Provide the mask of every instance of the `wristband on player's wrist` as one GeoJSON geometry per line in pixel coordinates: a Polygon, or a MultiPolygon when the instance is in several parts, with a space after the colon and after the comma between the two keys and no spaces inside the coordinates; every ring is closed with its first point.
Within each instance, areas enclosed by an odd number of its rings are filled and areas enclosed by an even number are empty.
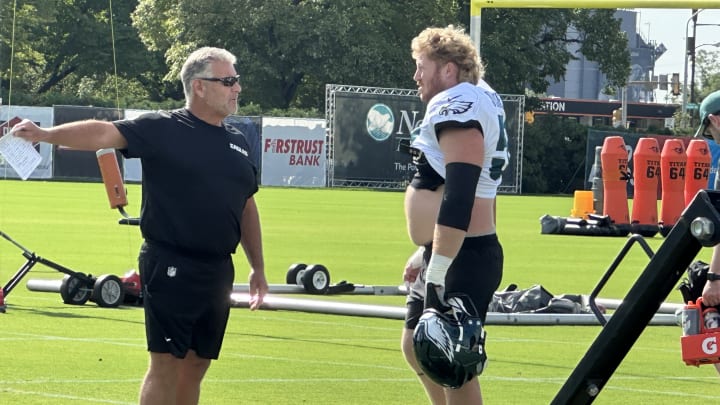
{"type": "Polygon", "coordinates": [[[433,253],[430,258],[426,272],[426,283],[431,283],[437,286],[445,286],[445,278],[447,271],[452,263],[453,259],[439,254],[433,253]]]}
{"type": "Polygon", "coordinates": [[[720,274],[712,273],[708,272],[707,275],[707,280],[710,281],[715,281],[720,280],[720,274]]]}
{"type": "Polygon", "coordinates": [[[423,267],[424,263],[423,259],[425,248],[424,246],[420,246],[411,256],[409,260],[407,261],[414,267],[419,268],[423,267]]]}

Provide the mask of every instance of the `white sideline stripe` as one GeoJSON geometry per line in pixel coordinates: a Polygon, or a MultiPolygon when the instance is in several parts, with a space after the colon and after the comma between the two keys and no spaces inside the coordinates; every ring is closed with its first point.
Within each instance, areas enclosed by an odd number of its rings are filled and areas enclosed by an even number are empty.
{"type": "Polygon", "coordinates": [[[639,389],[624,387],[605,386],[604,388],[610,390],[627,392],[648,393],[682,397],[684,398],[691,397],[699,399],[704,399],[716,401],[717,399],[717,395],[706,395],[695,393],[690,393],[675,391],[659,391],[653,390],[639,389]]]}
{"type": "MultiPolygon", "coordinates": [[[[326,326],[350,328],[359,328],[365,330],[376,330],[397,331],[402,329],[402,325],[398,324],[398,327],[382,327],[363,325],[355,323],[348,323],[325,321],[320,321],[301,319],[295,319],[283,317],[282,321],[288,323],[293,323],[312,324],[326,326]]],[[[257,320],[259,313],[248,315],[238,314],[238,312],[231,312],[230,320],[240,318],[257,320]]],[[[276,321],[278,317],[263,316],[263,320],[276,321]]],[[[294,314],[294,312],[285,312],[288,314],[294,314]]],[[[273,315],[277,313],[269,312],[273,315]]],[[[279,310],[277,314],[281,313],[279,310]]]]}
{"type": "MultiPolygon", "coordinates": [[[[271,361],[281,361],[306,364],[318,364],[336,366],[346,366],[394,370],[405,370],[405,367],[398,367],[384,366],[376,364],[366,364],[342,362],[332,362],[281,357],[267,356],[228,352],[224,351],[221,355],[224,357],[259,359],[271,361]]],[[[73,341],[102,343],[112,345],[130,347],[138,347],[147,348],[144,339],[125,339],[143,342],[141,343],[126,343],[118,340],[108,339],[72,338],[56,336],[29,334],[12,332],[3,332],[7,334],[12,334],[21,337],[15,338],[0,338],[0,341],[28,341],[28,338],[39,340],[73,341]]],[[[509,342],[525,342],[563,344],[567,344],[568,342],[555,341],[538,339],[498,339],[498,341],[509,342]]],[[[648,351],[653,351],[674,352],[674,350],[658,348],[641,348],[648,351]]],[[[682,377],[672,377],[676,379],[682,379],[682,377]]],[[[639,379],[644,379],[640,376],[639,379]]],[[[631,377],[624,377],[628,379],[631,377]]]]}
{"type": "MultiPolygon", "coordinates": [[[[61,341],[71,341],[101,343],[112,345],[134,347],[146,347],[146,343],[144,338],[126,338],[122,339],[114,338],[106,339],[84,338],[76,338],[60,336],[30,334],[13,332],[4,332],[2,333],[14,335],[18,337],[0,337],[0,341],[24,341],[35,340],[50,341],[54,340],[61,341]]],[[[586,342],[572,342],[536,339],[518,339],[496,338],[494,342],[511,343],[523,343],[564,345],[588,346],[586,342]]],[[[336,341],[347,342],[359,341],[366,342],[392,342],[397,339],[370,339],[366,338],[358,339],[329,339],[314,339],[318,342],[332,342],[336,341]]],[[[632,350],[673,353],[678,350],[665,348],[636,346],[632,350]]],[[[223,351],[222,355],[241,356],[251,356],[249,355],[228,353],[223,351]]],[[[267,337],[262,339],[273,341],[283,339],[277,339],[273,337],[267,337]]],[[[277,360],[273,358],[268,357],[268,359],[277,360]]],[[[253,340],[258,338],[253,337],[253,340]]],[[[257,357],[262,359],[262,356],[257,357]]]]}
{"type": "MultiPolygon", "coordinates": [[[[32,340],[53,341],[51,340],[64,341],[89,342],[120,346],[146,348],[146,343],[144,338],[108,339],[82,338],[75,338],[60,336],[29,334],[25,333],[9,332],[4,332],[4,334],[11,334],[19,337],[0,337],[0,341],[27,341],[32,340]]],[[[511,343],[531,343],[546,344],[587,346],[587,343],[581,342],[571,342],[536,339],[516,339],[496,338],[494,342],[511,343]]],[[[632,349],[646,351],[675,353],[676,349],[658,348],[652,348],[637,346],[632,349]]],[[[251,357],[251,355],[239,354],[224,351],[220,354],[224,356],[247,357],[251,357]]],[[[319,342],[331,342],[335,341],[350,342],[356,340],[340,339],[315,339],[319,342]]],[[[366,342],[370,341],[375,342],[395,341],[395,339],[356,339],[360,341],[366,342]]],[[[266,358],[270,360],[281,360],[276,358],[258,356],[257,358],[266,358]]],[[[272,337],[268,337],[264,339],[272,341],[279,340],[272,337]]],[[[285,359],[288,361],[296,361],[301,362],[302,360],[285,359]]]]}
{"type": "MultiPolygon", "coordinates": [[[[396,367],[384,366],[376,364],[366,364],[339,362],[333,362],[309,360],[257,355],[232,353],[232,352],[222,351],[221,356],[225,358],[229,357],[240,358],[244,358],[261,359],[273,361],[281,361],[301,363],[347,366],[372,368],[394,370],[405,370],[405,367],[396,367]]],[[[53,336],[7,332],[26,338],[22,340],[27,341],[28,336],[40,340],[74,341],[103,343],[113,345],[139,347],[145,348],[146,344],[137,344],[117,342],[109,340],[102,340],[83,338],[72,338],[53,336]]],[[[17,338],[12,339],[17,340],[17,338]]]]}
{"type": "Polygon", "coordinates": [[[111,384],[126,383],[139,384],[143,381],[141,378],[123,379],[60,379],[40,378],[42,379],[26,380],[25,379],[16,381],[8,380],[0,380],[0,385],[13,385],[18,384],[22,385],[37,384],[67,384],[71,383],[74,384],[78,383],[87,384],[111,384]]]}
{"type": "MultiPolygon", "coordinates": [[[[55,336],[43,336],[27,335],[23,337],[0,337],[0,342],[5,342],[20,341],[24,342],[35,341],[50,341],[54,340],[63,341],[71,341],[76,340],[82,342],[102,343],[135,347],[145,347],[145,338],[133,338],[123,339],[115,338],[103,339],[75,338],[55,336]]],[[[354,339],[330,338],[322,339],[310,339],[318,343],[328,343],[339,342],[344,343],[361,342],[380,343],[395,342],[400,339],[381,338],[383,339],[362,338],[354,339]]],[[[253,336],[245,338],[236,336],[235,341],[240,341],[244,339],[251,341],[266,340],[264,341],[282,342],[286,339],[271,337],[264,337],[260,338],[253,336]]]]}
{"type": "MultiPolygon", "coordinates": [[[[64,336],[35,334],[7,331],[3,331],[2,334],[10,334],[24,338],[35,338],[41,340],[72,340],[96,342],[134,341],[140,341],[145,342],[144,337],[132,338],[109,338],[105,339],[87,338],[76,338],[64,336]]],[[[544,339],[514,338],[505,338],[494,336],[492,340],[499,343],[527,343],[550,344],[554,344],[566,346],[572,344],[584,347],[590,345],[592,341],[585,342],[581,341],[572,342],[544,339]]],[[[400,341],[399,337],[396,339],[392,338],[372,339],[361,338],[355,340],[370,341],[400,341]]],[[[326,339],[312,338],[319,341],[348,341],[348,339],[334,338],[326,339]]],[[[656,348],[644,347],[639,345],[632,348],[642,348],[648,350],[667,350],[663,348],[656,348]]],[[[273,340],[285,340],[285,338],[269,336],[264,339],[273,340]]],[[[17,340],[17,338],[6,338],[0,337],[0,340],[17,340]]],[[[258,336],[251,336],[253,340],[258,339],[258,336]]],[[[239,339],[243,337],[235,337],[239,339]]]]}
{"type": "MultiPolygon", "coordinates": [[[[417,381],[413,376],[406,378],[254,378],[238,379],[206,378],[202,381],[209,383],[242,383],[283,382],[353,382],[376,381],[417,381]]],[[[44,378],[31,380],[0,380],[0,385],[64,384],[121,384],[125,383],[140,384],[143,380],[139,378],[117,379],[54,379],[44,378]]],[[[481,381],[525,382],[543,384],[548,383],[561,384],[567,380],[560,377],[539,377],[535,378],[525,377],[509,377],[484,375],[480,377],[481,381]]],[[[670,382],[677,380],[695,382],[705,380],[713,382],[718,380],[716,376],[694,377],[676,377],[664,378],[670,382]]],[[[631,381],[650,380],[657,381],[658,377],[620,376],[612,376],[613,381],[631,381]]],[[[607,389],[625,390],[643,392],[658,392],[653,390],[645,390],[605,385],[607,389]]],[[[687,395],[687,393],[674,391],[679,395],[687,395]]],[[[0,388],[0,391],[9,391],[5,388],[0,388]]],[[[716,395],[710,398],[717,398],[716,395]]]]}
{"type": "Polygon", "coordinates": [[[108,400],[93,398],[59,394],[52,394],[43,392],[39,392],[19,390],[3,388],[0,388],[0,392],[4,392],[8,393],[32,396],[41,397],[60,399],[68,399],[75,400],[92,403],[114,404],[117,405],[133,405],[137,402],[128,402],[108,400]]]}
{"type": "Polygon", "coordinates": [[[220,383],[224,384],[233,383],[303,383],[357,383],[380,382],[412,382],[417,381],[417,378],[303,378],[293,379],[271,378],[268,379],[256,378],[254,379],[210,379],[206,382],[213,383],[220,383]]]}
{"type": "MultiPolygon", "coordinates": [[[[205,378],[203,382],[222,383],[267,382],[301,382],[324,381],[336,381],[340,382],[349,381],[417,381],[413,376],[406,378],[237,378],[233,379],[215,378],[205,378]]],[[[117,379],[57,379],[43,378],[31,380],[26,379],[18,380],[0,380],[0,385],[62,384],[111,384],[126,383],[139,384],[143,380],[139,378],[117,379]]],[[[540,383],[553,383],[560,384],[567,380],[561,377],[539,377],[535,378],[525,377],[509,377],[484,375],[480,377],[481,381],[494,381],[540,383]]],[[[675,380],[695,382],[706,380],[713,382],[718,380],[716,376],[677,377],[664,378],[671,381],[675,380]]],[[[657,377],[649,376],[645,377],[633,376],[612,376],[613,381],[634,381],[649,380],[658,381],[657,377]]],[[[619,387],[606,384],[605,388],[654,392],[654,390],[645,390],[619,387]]],[[[410,372],[409,368],[404,370],[410,372]]]]}
{"type": "MultiPolygon", "coordinates": [[[[490,340],[494,343],[519,343],[542,344],[562,345],[565,346],[571,345],[576,346],[589,347],[592,341],[587,342],[583,341],[574,341],[570,342],[566,341],[549,340],[543,339],[529,339],[525,338],[521,339],[505,338],[493,336],[490,340]]],[[[639,345],[634,345],[631,350],[633,351],[640,350],[656,352],[677,353],[679,349],[658,347],[650,347],[639,345]]]]}
{"type": "MultiPolygon", "coordinates": [[[[88,338],[45,335],[39,335],[8,332],[2,332],[2,333],[18,335],[15,337],[0,337],[0,341],[35,340],[41,341],[54,340],[75,340],[83,342],[96,342],[101,343],[106,342],[110,343],[119,342],[145,342],[145,337],[131,338],[88,338]]],[[[307,337],[308,344],[315,340],[319,343],[324,342],[394,342],[399,341],[399,338],[331,338],[325,338],[307,337]]],[[[268,337],[248,336],[233,336],[233,341],[240,341],[245,340],[256,341],[261,340],[283,342],[288,340],[282,337],[266,336],[268,337]]]]}
{"type": "Polygon", "coordinates": [[[407,367],[400,367],[384,366],[376,364],[367,364],[348,362],[339,362],[325,361],[301,359],[293,358],[268,356],[245,354],[226,353],[221,355],[223,356],[239,358],[258,359],[272,361],[281,361],[297,363],[303,363],[327,365],[340,366],[360,367],[393,370],[407,370],[407,367]]]}
{"type": "MultiPolygon", "coordinates": [[[[102,343],[112,345],[136,347],[146,347],[144,339],[138,338],[133,340],[143,342],[142,344],[132,343],[126,343],[121,340],[125,339],[107,339],[85,338],[76,338],[60,336],[43,335],[9,332],[2,332],[6,334],[11,334],[22,337],[26,341],[30,338],[37,340],[54,341],[52,340],[61,341],[102,343]]],[[[7,340],[18,340],[18,338],[0,338],[0,341],[7,340]]]]}
{"type": "MultiPolygon", "coordinates": [[[[482,382],[484,380],[525,382],[536,383],[564,383],[567,379],[560,377],[539,377],[535,378],[525,377],[514,377],[492,376],[484,375],[480,377],[482,382]]],[[[714,376],[690,376],[686,377],[663,377],[662,380],[666,380],[669,382],[681,381],[682,382],[696,382],[700,380],[717,381],[718,377],[714,376]]],[[[656,376],[649,376],[645,377],[639,376],[618,376],[612,375],[612,381],[635,381],[650,380],[657,381],[661,379],[656,376]]],[[[605,387],[609,387],[607,384],[605,387]]]]}
{"type": "Polygon", "coordinates": [[[17,336],[17,338],[4,338],[0,337],[0,340],[6,339],[29,338],[40,340],[62,340],[69,339],[73,340],[94,341],[92,342],[117,341],[121,342],[124,341],[145,341],[143,335],[136,338],[107,338],[103,339],[89,338],[77,338],[64,336],[52,335],[46,335],[34,334],[18,332],[7,331],[3,331],[2,334],[9,334],[17,336]]]}
{"type": "MultiPolygon", "coordinates": [[[[122,405],[129,405],[135,403],[82,397],[60,394],[52,394],[41,392],[18,390],[1,386],[19,384],[23,385],[38,384],[107,384],[128,383],[139,384],[141,379],[100,380],[61,380],[43,379],[38,380],[0,381],[0,391],[9,393],[54,398],[72,399],[102,403],[122,405]]],[[[381,383],[414,382],[417,378],[409,377],[407,378],[261,378],[231,379],[209,378],[204,380],[206,384],[249,384],[332,383],[366,383],[370,382],[381,383]]],[[[672,391],[659,391],[609,385],[605,385],[604,390],[658,394],[688,398],[711,400],[717,399],[717,395],[707,395],[694,392],[672,391]]],[[[480,381],[499,381],[525,383],[546,384],[550,383],[560,385],[567,380],[557,377],[536,378],[518,377],[483,376],[480,381]]],[[[616,381],[653,380],[658,379],[653,377],[619,376],[612,379],[616,381]]],[[[710,380],[715,381],[718,377],[698,377],[688,378],[689,381],[710,380]]]]}

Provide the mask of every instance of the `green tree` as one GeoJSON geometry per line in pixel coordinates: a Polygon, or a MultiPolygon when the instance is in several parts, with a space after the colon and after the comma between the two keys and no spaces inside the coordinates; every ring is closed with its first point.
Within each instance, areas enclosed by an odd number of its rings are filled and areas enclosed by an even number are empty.
{"type": "MultiPolygon", "coordinates": [[[[16,94],[24,94],[30,103],[38,105],[61,96],[96,103],[115,103],[115,96],[106,90],[114,86],[120,93],[118,99],[130,103],[145,100],[182,99],[182,93],[177,74],[184,59],[191,50],[203,45],[222,46],[239,56],[238,67],[244,81],[243,104],[254,103],[266,110],[276,108],[323,109],[327,83],[412,89],[414,65],[409,52],[410,39],[425,27],[453,24],[469,28],[469,0],[398,1],[368,0],[131,0],[113,3],[113,19],[110,25],[109,2],[94,0],[18,0],[0,2],[0,94],[7,91],[10,78],[9,57],[13,45],[13,87],[16,94]]],[[[566,46],[575,44],[589,59],[598,61],[612,86],[624,83],[629,71],[627,44],[610,10],[534,9],[484,9],[482,16],[482,57],[487,63],[487,80],[502,93],[523,94],[526,88],[541,95],[548,87],[548,77],[557,78],[564,76],[566,63],[576,56],[566,46]]]]}
{"type": "Polygon", "coordinates": [[[34,3],[22,2],[17,3],[6,1],[0,3],[0,94],[7,104],[10,90],[22,92],[42,77],[41,61],[43,57],[39,51],[34,49],[35,35],[37,28],[47,24],[51,17],[50,7],[38,9],[34,3]]]}
{"type": "Polygon", "coordinates": [[[38,104],[57,97],[48,93],[60,93],[80,100],[115,101],[121,95],[107,92],[109,83],[133,83],[127,86],[110,86],[123,93],[123,99],[139,98],[160,100],[165,98],[166,89],[161,86],[160,76],[155,72],[162,71],[163,64],[162,55],[149,52],[141,43],[136,31],[131,25],[130,14],[138,2],[134,0],[113,3],[112,16],[109,2],[93,0],[20,0],[16,2],[4,2],[1,10],[3,22],[14,20],[14,41],[11,30],[12,24],[2,24],[2,54],[6,56],[0,65],[4,89],[10,86],[9,59],[13,61],[12,86],[27,103],[38,104]]]}
{"type": "Polygon", "coordinates": [[[700,87],[696,99],[701,100],[710,93],[720,90],[720,51],[708,51],[703,49],[699,51],[696,57],[696,74],[700,82],[700,87]]]}
{"type": "Polygon", "coordinates": [[[523,94],[527,88],[538,94],[544,93],[549,85],[549,77],[558,80],[564,76],[568,62],[579,57],[568,49],[575,48],[589,60],[597,62],[601,71],[607,75],[609,88],[624,85],[630,72],[630,58],[627,40],[620,28],[620,21],[613,18],[614,10],[566,9],[488,9],[482,11],[481,36],[481,55],[487,66],[486,78],[504,93],[523,94]]]}
{"type": "Polygon", "coordinates": [[[534,193],[565,194],[584,189],[585,185],[584,175],[585,159],[585,152],[587,140],[587,127],[575,121],[551,114],[535,120],[533,124],[525,126],[523,150],[523,192],[534,193]]]}
{"type": "Polygon", "coordinates": [[[325,83],[334,83],[386,87],[412,87],[413,63],[409,53],[410,38],[426,25],[445,25],[453,22],[457,7],[454,1],[442,0],[427,2],[364,0],[307,1],[253,0],[217,0],[195,1],[141,0],[132,17],[142,39],[151,49],[164,52],[170,65],[169,78],[176,77],[182,62],[190,50],[201,45],[223,46],[238,56],[238,66],[244,82],[243,99],[258,103],[267,108],[316,107],[323,106],[325,83]]]}
{"type": "MultiPolygon", "coordinates": [[[[386,87],[414,87],[411,77],[414,67],[409,54],[409,42],[423,27],[455,24],[469,28],[469,0],[460,1],[438,0],[425,2],[368,0],[298,0],[292,1],[268,0],[208,0],[201,2],[189,0],[140,0],[133,19],[142,39],[151,49],[164,52],[170,65],[170,77],[175,77],[181,63],[190,50],[200,45],[213,45],[226,47],[238,55],[241,74],[245,77],[244,99],[269,107],[318,107],[323,104],[325,83],[334,83],[386,87]]],[[[626,40],[611,10],[539,9],[485,9],[482,15],[482,58],[487,61],[487,79],[502,93],[523,94],[526,87],[540,94],[548,88],[548,77],[559,79],[564,75],[567,62],[578,56],[568,51],[568,45],[574,45],[587,57],[598,62],[612,86],[624,84],[629,73],[629,54],[626,40]]]]}

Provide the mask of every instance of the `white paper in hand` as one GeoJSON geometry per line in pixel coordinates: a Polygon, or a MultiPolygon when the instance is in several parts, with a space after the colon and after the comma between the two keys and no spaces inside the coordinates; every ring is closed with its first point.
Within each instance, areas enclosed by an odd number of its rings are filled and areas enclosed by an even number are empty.
{"type": "Polygon", "coordinates": [[[26,180],[40,163],[42,159],[41,155],[36,151],[31,142],[15,136],[10,131],[4,136],[0,137],[0,153],[3,157],[17,173],[22,180],[26,180]]]}

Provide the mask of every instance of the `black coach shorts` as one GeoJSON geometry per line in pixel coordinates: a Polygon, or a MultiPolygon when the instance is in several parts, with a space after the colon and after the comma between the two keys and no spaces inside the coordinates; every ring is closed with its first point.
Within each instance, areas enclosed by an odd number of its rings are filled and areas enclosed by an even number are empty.
{"type": "MultiPolygon", "coordinates": [[[[453,261],[447,273],[445,285],[446,295],[459,293],[468,295],[478,311],[478,315],[484,323],[494,293],[499,286],[502,278],[504,257],[502,248],[496,234],[466,238],[457,256],[453,261]]],[[[424,309],[424,289],[420,295],[420,291],[411,291],[406,304],[407,310],[405,321],[406,328],[411,329],[415,328],[424,309]]],[[[431,246],[426,246],[426,253],[431,251],[431,246]]],[[[427,261],[430,256],[426,254],[423,259],[427,261]]],[[[414,285],[413,289],[425,288],[414,285]]],[[[418,275],[424,280],[426,275],[418,275]]]]}
{"type": "Polygon", "coordinates": [[[169,353],[179,358],[184,358],[190,348],[201,358],[214,359],[218,358],[229,316],[230,300],[234,278],[234,269],[231,257],[223,258],[199,258],[184,256],[175,251],[154,244],[144,243],[139,254],[139,266],[144,295],[146,337],[149,351],[159,353],[169,353]]]}

